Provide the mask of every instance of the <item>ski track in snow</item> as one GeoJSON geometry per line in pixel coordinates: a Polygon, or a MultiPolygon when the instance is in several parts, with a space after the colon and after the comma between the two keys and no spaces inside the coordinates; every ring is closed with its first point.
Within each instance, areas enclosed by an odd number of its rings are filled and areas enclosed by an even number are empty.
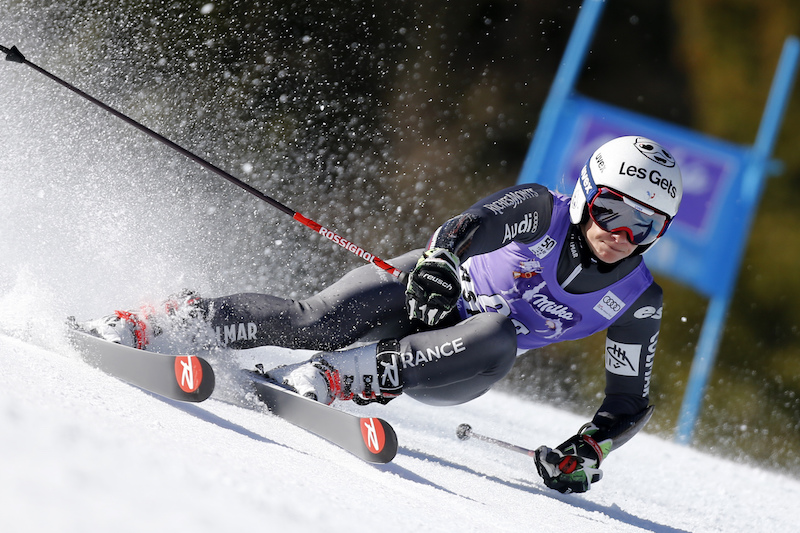
{"type": "MultiPolygon", "coordinates": [[[[403,396],[386,406],[339,406],[382,417],[394,425],[402,448],[389,465],[369,465],[330,444],[267,413],[214,399],[240,393],[224,380],[210,400],[196,405],[169,401],[119,381],[85,364],[65,345],[42,349],[0,334],[0,529],[5,532],[58,531],[234,531],[242,527],[284,531],[319,531],[325,529],[371,529],[409,531],[673,532],[796,531],[793,506],[800,496],[800,481],[710,456],[643,433],[612,454],[604,465],[605,478],[584,495],[560,495],[541,484],[530,457],[475,440],[459,441],[454,434],[459,423],[470,423],[475,431],[531,448],[543,444],[558,444],[585,421],[579,416],[494,391],[466,405],[434,409],[403,396]]],[[[239,363],[246,366],[256,359],[277,362],[305,355],[261,348],[242,353],[239,363]]]]}

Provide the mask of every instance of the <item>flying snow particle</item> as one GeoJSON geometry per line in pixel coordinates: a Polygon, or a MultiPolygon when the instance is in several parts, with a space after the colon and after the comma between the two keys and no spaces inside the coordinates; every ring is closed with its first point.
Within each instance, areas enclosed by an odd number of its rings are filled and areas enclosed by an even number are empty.
{"type": "Polygon", "coordinates": [[[207,3],[201,7],[200,12],[203,15],[207,15],[211,13],[214,9],[214,7],[215,7],[213,3],[207,3]]]}

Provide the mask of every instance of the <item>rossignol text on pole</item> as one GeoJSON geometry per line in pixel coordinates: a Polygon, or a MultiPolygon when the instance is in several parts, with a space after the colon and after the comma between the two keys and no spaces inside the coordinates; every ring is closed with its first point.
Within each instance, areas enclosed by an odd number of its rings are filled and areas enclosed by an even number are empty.
{"type": "Polygon", "coordinates": [[[398,278],[402,277],[404,273],[400,270],[390,265],[378,257],[366,251],[333,231],[302,215],[223,170],[115,109],[102,102],[26,59],[16,46],[9,49],[0,45],[0,51],[6,54],[6,60],[27,65],[66,88],[105,110],[120,119],[183,155],[208,170],[214,173],[262,200],[335,243],[398,278]]]}

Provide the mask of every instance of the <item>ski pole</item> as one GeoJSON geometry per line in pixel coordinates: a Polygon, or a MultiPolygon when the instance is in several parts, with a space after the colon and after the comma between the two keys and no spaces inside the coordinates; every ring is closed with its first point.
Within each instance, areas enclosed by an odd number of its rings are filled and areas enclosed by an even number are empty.
{"type": "Polygon", "coordinates": [[[457,437],[462,440],[467,440],[472,437],[482,441],[497,445],[504,448],[523,454],[534,457],[536,452],[532,450],[490,437],[479,434],[474,432],[469,424],[462,423],[458,427],[456,433],[457,437]]]}
{"type": "Polygon", "coordinates": [[[0,45],[0,51],[6,54],[6,60],[27,65],[52,80],[162,143],[183,155],[213,173],[223,178],[281,211],[316,232],[340,246],[402,280],[404,273],[381,259],[339,235],[335,232],[304,216],[225,171],[140,123],[26,59],[16,46],[9,49],[0,45]]]}

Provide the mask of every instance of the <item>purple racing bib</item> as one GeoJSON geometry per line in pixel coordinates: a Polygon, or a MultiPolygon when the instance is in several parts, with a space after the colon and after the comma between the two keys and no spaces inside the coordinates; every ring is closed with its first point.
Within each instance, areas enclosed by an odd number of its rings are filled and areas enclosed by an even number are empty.
{"type": "Polygon", "coordinates": [[[569,197],[554,193],[554,205],[550,228],[545,236],[530,244],[512,242],[494,251],[467,259],[462,266],[462,295],[458,305],[460,315],[464,318],[483,312],[497,312],[509,317],[516,327],[519,353],[560,341],[583,338],[608,328],[627,306],[631,305],[654,281],[644,261],[627,276],[598,291],[584,294],[571,294],[561,288],[556,279],[557,266],[570,224],[569,213],[569,197]]]}

